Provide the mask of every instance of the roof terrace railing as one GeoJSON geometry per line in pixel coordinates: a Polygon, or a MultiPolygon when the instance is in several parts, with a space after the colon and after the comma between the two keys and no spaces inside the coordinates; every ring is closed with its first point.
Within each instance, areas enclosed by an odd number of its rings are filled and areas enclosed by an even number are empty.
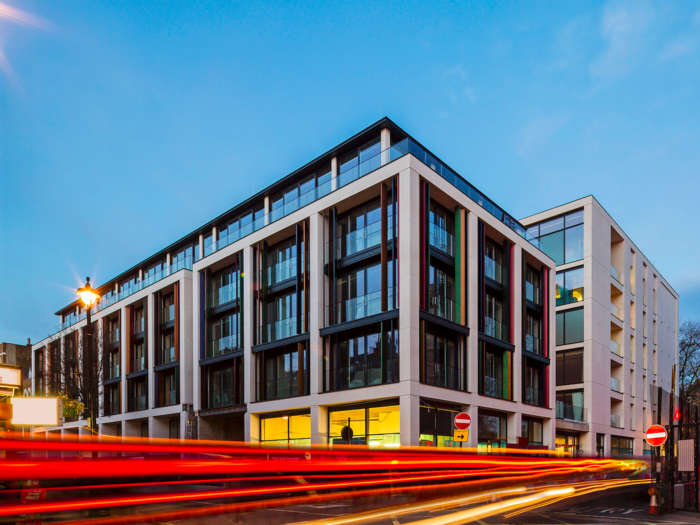
{"type": "MultiPolygon", "coordinates": [[[[536,247],[541,249],[541,243],[528,232],[518,221],[504,211],[473,186],[435,158],[419,144],[408,137],[398,143],[355,166],[341,172],[336,176],[278,208],[230,232],[225,236],[204,246],[204,257],[209,255],[321,198],[410,153],[470,198],[495,217],[536,247]]],[[[198,253],[194,261],[201,260],[198,253]]]]}

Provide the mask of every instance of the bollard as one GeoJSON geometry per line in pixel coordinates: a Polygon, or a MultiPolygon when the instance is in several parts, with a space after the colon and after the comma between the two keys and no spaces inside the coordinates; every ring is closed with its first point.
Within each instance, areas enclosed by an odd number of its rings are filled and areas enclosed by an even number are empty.
{"type": "Polygon", "coordinates": [[[651,487],[648,491],[651,497],[649,512],[649,514],[659,514],[658,504],[657,497],[658,489],[655,487],[651,487]]]}

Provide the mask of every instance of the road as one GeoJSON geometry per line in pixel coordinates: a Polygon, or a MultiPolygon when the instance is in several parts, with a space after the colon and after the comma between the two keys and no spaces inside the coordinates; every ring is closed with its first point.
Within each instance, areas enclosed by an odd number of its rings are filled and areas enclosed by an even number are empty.
{"type": "MultiPolygon", "coordinates": [[[[430,520],[434,523],[476,523],[480,525],[541,525],[628,524],[700,524],[700,519],[691,512],[678,512],[671,515],[661,516],[648,514],[649,498],[646,492],[648,486],[642,486],[594,493],[579,497],[573,497],[530,511],[510,516],[508,511],[485,518],[468,520],[458,518],[459,512],[492,503],[492,499],[479,501],[473,504],[449,508],[417,511],[352,522],[375,525],[402,525],[430,520]]],[[[326,520],[333,522],[342,517],[350,518],[358,513],[377,509],[367,506],[341,502],[313,505],[302,504],[286,508],[270,509],[232,515],[221,515],[202,518],[178,520],[169,523],[180,525],[211,524],[258,525],[283,525],[326,520]]],[[[405,502],[399,496],[392,503],[398,506],[405,502]]]]}

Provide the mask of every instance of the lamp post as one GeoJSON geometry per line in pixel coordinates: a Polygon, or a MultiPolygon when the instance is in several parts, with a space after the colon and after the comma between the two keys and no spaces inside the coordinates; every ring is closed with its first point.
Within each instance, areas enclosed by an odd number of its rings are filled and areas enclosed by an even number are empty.
{"type": "Polygon", "coordinates": [[[100,296],[91,288],[90,279],[88,276],[86,284],[83,288],[79,288],[76,293],[79,295],[86,313],[86,318],[87,322],[86,329],[86,347],[84,353],[84,368],[83,373],[86,399],[85,402],[88,413],[88,427],[93,434],[96,430],[96,418],[98,414],[96,403],[94,384],[94,379],[93,357],[91,347],[91,309],[96,303],[100,296]]]}

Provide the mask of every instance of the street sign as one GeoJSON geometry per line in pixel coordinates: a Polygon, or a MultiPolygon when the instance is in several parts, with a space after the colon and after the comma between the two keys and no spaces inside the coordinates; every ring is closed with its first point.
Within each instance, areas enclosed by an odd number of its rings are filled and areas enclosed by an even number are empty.
{"type": "Polygon", "coordinates": [[[455,416],[454,422],[457,429],[469,429],[471,422],[471,418],[468,414],[464,413],[460,413],[455,416]]]}
{"type": "Polygon", "coordinates": [[[663,426],[659,425],[652,425],[646,432],[646,440],[650,446],[658,446],[662,445],[666,442],[668,434],[666,430],[663,426]]]}
{"type": "Polygon", "coordinates": [[[468,441],[469,431],[468,429],[455,429],[454,432],[454,441],[457,442],[464,442],[468,441]]]}
{"type": "Polygon", "coordinates": [[[15,366],[2,364],[0,367],[0,386],[18,388],[22,388],[22,371],[21,367],[17,367],[15,366]]]}
{"type": "Polygon", "coordinates": [[[341,430],[341,438],[349,444],[350,444],[351,441],[353,437],[354,433],[351,427],[349,426],[344,426],[341,430]]]}

